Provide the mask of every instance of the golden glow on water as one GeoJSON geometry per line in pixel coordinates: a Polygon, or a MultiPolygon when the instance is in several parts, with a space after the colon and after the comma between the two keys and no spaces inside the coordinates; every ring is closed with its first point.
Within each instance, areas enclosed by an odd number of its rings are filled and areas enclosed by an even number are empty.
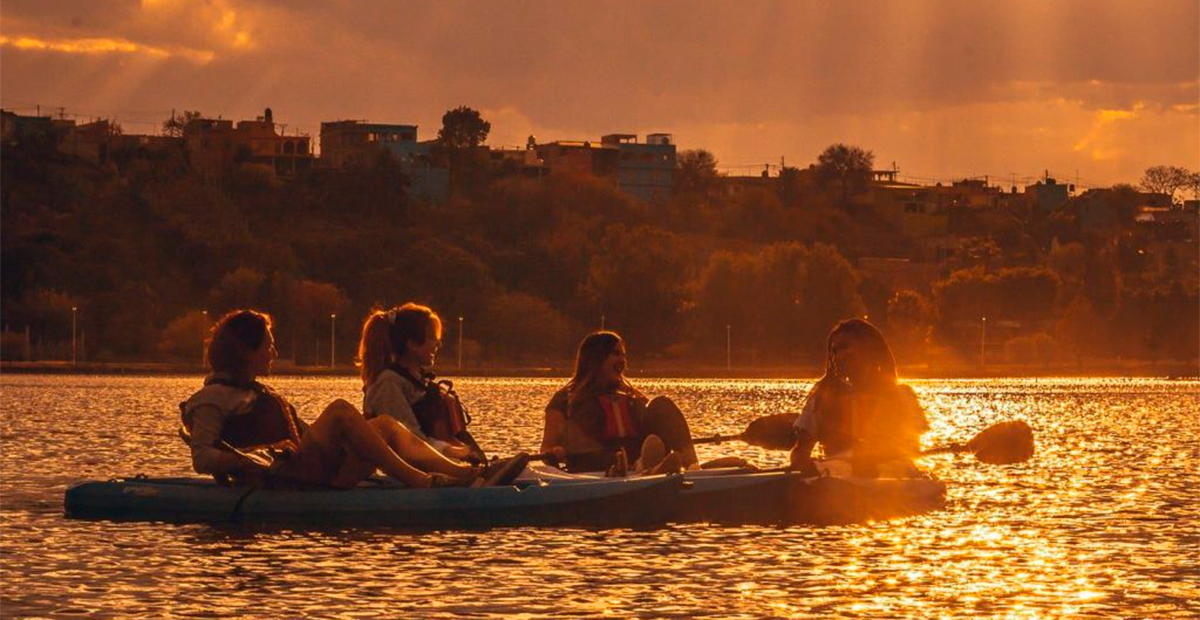
{"type": "MultiPolygon", "coordinates": [[[[4,615],[259,615],[265,605],[279,615],[439,617],[676,617],[1055,618],[1059,617],[1196,618],[1200,588],[1195,567],[1200,521],[1197,503],[1200,383],[1145,380],[913,381],[932,422],[926,445],[962,440],[993,422],[1020,417],[1035,426],[1039,452],[1031,463],[1005,467],[981,465],[968,457],[929,457],[923,462],[949,484],[947,509],[906,519],[827,528],[720,527],[694,523],[646,530],[516,529],[412,533],[387,529],[251,530],[207,526],[69,521],[61,517],[63,488],[72,481],[142,473],[159,476],[188,474],[187,450],[174,438],[175,405],[197,386],[198,378],[7,376],[0,378],[0,546],[4,615]]],[[[647,392],[669,394],[688,412],[695,435],[738,432],[756,416],[798,409],[808,383],[781,381],[642,380],[637,383],[647,392]]],[[[456,379],[485,447],[502,453],[537,446],[541,408],[559,383],[549,379],[456,379]]],[[[321,403],[358,392],[352,379],[277,378],[274,382],[311,420],[321,403]]],[[[783,462],[785,455],[736,444],[700,447],[703,459],[732,452],[769,466],[783,462]]]]}

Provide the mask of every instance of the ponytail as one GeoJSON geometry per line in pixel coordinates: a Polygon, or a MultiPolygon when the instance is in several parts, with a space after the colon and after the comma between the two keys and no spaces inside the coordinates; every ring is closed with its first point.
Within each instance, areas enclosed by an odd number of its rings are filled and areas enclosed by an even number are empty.
{"type": "Polygon", "coordinates": [[[389,336],[389,323],[387,311],[375,310],[367,318],[363,325],[356,362],[360,369],[364,391],[386,367],[393,350],[393,346],[389,336]]]}

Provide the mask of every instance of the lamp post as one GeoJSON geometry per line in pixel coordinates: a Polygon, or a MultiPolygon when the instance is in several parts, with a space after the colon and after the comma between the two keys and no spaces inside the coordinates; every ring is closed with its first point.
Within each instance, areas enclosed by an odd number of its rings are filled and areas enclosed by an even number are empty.
{"type": "MultiPolygon", "coordinates": [[[[205,339],[202,335],[201,340],[201,347],[200,363],[202,369],[204,365],[206,350],[205,343],[205,339]]],[[[210,327],[208,320],[208,314],[207,310],[202,310],[201,312],[203,316],[206,329],[210,327]]]]}
{"type": "Polygon", "coordinates": [[[726,364],[727,370],[731,370],[731,325],[727,323],[726,327],[727,337],[727,349],[726,364]]]}
{"type": "Polygon", "coordinates": [[[76,335],[77,315],[77,306],[72,306],[71,310],[72,312],[72,336],[71,359],[72,366],[76,365],[77,357],[76,335]]]}
{"type": "Polygon", "coordinates": [[[464,337],[463,333],[464,325],[464,317],[460,316],[458,318],[458,327],[459,325],[458,333],[457,360],[457,367],[461,372],[463,361],[463,351],[464,337]]]}
{"type": "Polygon", "coordinates": [[[986,316],[981,317],[981,333],[980,356],[980,364],[981,368],[985,367],[986,361],[986,323],[987,319],[986,316]]]}
{"type": "Polygon", "coordinates": [[[335,345],[336,343],[335,326],[336,313],[330,313],[330,339],[331,343],[330,348],[330,368],[335,368],[335,345]]]}

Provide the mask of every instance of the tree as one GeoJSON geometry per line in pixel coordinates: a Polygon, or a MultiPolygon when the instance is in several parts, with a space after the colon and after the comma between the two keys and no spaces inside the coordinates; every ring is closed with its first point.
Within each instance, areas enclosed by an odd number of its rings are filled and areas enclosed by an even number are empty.
{"type": "Polygon", "coordinates": [[[711,152],[703,149],[681,151],[677,156],[674,183],[676,192],[687,194],[706,195],[715,188],[719,174],[717,170],[717,160],[711,152]]]}
{"type": "Polygon", "coordinates": [[[895,293],[887,304],[887,337],[891,344],[892,350],[898,360],[911,362],[922,358],[931,331],[933,310],[932,306],[928,300],[918,292],[910,290],[900,290],[895,293]]]}
{"type": "Polygon", "coordinates": [[[874,159],[873,153],[858,147],[838,143],[828,147],[818,158],[817,169],[818,177],[826,185],[835,184],[839,191],[839,205],[846,209],[850,192],[865,187],[870,178],[874,159]]]}
{"type": "Polygon", "coordinates": [[[167,136],[178,137],[182,136],[186,127],[191,123],[202,118],[202,113],[199,111],[187,111],[185,110],[162,122],[162,134],[167,136]]]}
{"type": "Polygon", "coordinates": [[[1159,165],[1147,168],[1140,182],[1140,186],[1147,191],[1167,195],[1173,205],[1177,203],[1176,194],[1181,191],[1193,186],[1192,173],[1184,167],[1159,165]]]}
{"type": "Polygon", "coordinates": [[[192,359],[199,362],[204,344],[212,324],[208,316],[201,311],[195,310],[171,319],[161,333],[157,346],[159,352],[168,356],[180,359],[192,359]]]}
{"type": "Polygon", "coordinates": [[[442,127],[438,133],[438,139],[442,146],[451,150],[463,150],[477,147],[485,142],[491,128],[491,124],[483,119],[478,111],[466,106],[460,106],[446,112],[442,118],[442,127]]]}

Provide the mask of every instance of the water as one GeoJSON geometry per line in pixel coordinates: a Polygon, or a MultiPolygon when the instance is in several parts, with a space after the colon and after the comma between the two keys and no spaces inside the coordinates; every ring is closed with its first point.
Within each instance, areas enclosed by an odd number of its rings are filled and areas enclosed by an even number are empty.
{"type": "MultiPolygon", "coordinates": [[[[6,617],[264,617],[685,617],[1042,618],[1069,617],[1171,618],[1200,616],[1200,453],[1200,383],[1147,380],[1024,380],[915,382],[933,427],[927,445],[963,439],[992,422],[1019,417],[1033,424],[1040,450],[1029,464],[1005,467],[982,465],[965,456],[929,458],[926,464],[949,484],[947,509],[908,519],[841,527],[721,527],[693,524],[642,530],[532,529],[419,533],[380,529],[303,530],[74,521],[62,518],[62,493],[72,481],[132,475],[168,476],[189,474],[188,452],[175,436],[176,405],[198,387],[198,378],[11,376],[0,378],[0,559],[0,613],[6,617]]],[[[640,380],[646,393],[671,395],[689,413],[695,435],[736,432],[756,416],[799,408],[807,383],[781,381],[640,380]]],[[[483,447],[500,452],[538,448],[541,410],[558,384],[556,380],[464,379],[456,383],[476,422],[483,447]]],[[[311,420],[332,397],[359,398],[355,381],[347,378],[277,378],[273,383],[311,420]]],[[[770,466],[786,456],[737,445],[702,446],[702,459],[732,452],[770,466]]]]}

